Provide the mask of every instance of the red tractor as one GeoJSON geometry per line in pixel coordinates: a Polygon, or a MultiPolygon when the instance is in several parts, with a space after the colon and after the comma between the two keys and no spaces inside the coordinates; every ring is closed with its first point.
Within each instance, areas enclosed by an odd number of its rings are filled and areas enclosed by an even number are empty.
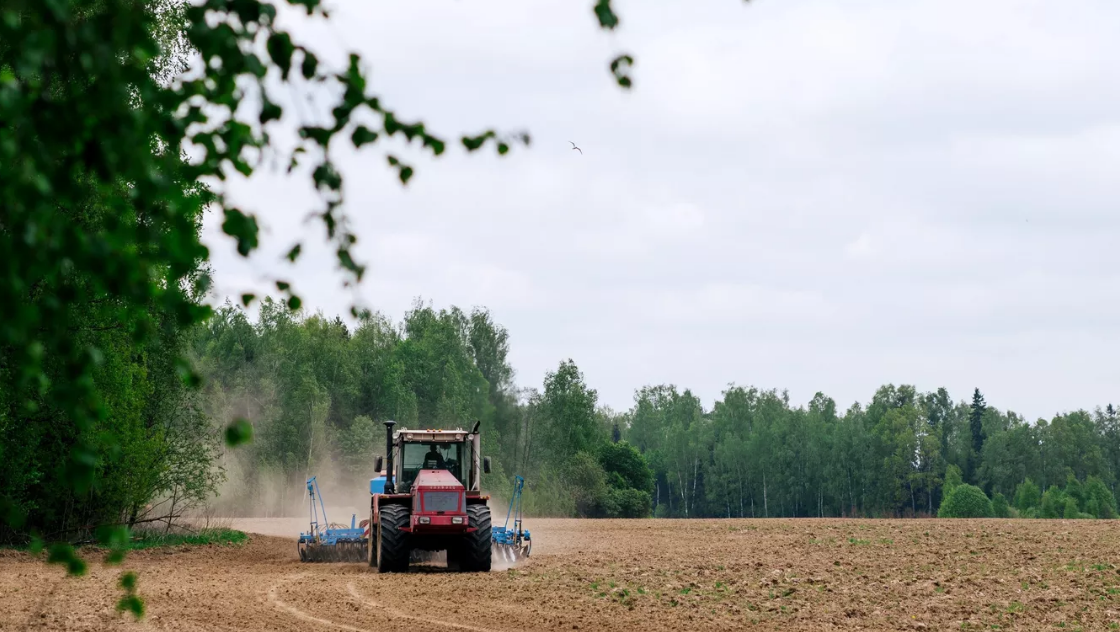
{"type": "Polygon", "coordinates": [[[481,474],[491,472],[490,458],[480,456],[479,421],[470,432],[462,430],[393,430],[394,421],[386,421],[386,458],[377,457],[375,468],[380,472],[385,464],[384,491],[372,493],[369,526],[368,564],[382,572],[405,572],[413,558],[426,559],[438,551],[445,551],[448,568],[465,572],[488,572],[491,568],[491,518],[488,497],[480,493],[481,474]]]}

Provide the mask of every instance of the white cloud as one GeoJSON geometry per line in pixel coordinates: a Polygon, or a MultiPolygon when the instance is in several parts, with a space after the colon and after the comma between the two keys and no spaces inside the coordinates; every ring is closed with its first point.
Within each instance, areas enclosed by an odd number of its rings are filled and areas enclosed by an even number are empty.
{"type": "Polygon", "coordinates": [[[866,232],[860,234],[856,239],[846,245],[844,249],[847,256],[853,259],[865,259],[870,258],[873,254],[873,245],[871,236],[866,232]]]}

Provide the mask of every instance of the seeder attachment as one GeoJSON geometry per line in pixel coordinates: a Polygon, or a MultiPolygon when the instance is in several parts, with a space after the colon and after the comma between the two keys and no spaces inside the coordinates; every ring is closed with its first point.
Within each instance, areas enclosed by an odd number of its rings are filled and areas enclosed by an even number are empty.
{"type": "Polygon", "coordinates": [[[531,541],[530,532],[522,528],[522,511],[521,498],[524,481],[523,477],[516,475],[514,489],[507,514],[506,523],[501,527],[492,527],[493,552],[496,557],[509,562],[516,562],[528,557],[531,550],[531,541]],[[511,514],[513,518],[513,527],[509,528],[511,514]]]}
{"type": "Polygon", "coordinates": [[[328,523],[315,476],[306,481],[310,500],[310,532],[300,534],[297,544],[300,562],[361,562],[366,560],[368,544],[368,540],[364,529],[355,525],[356,516],[352,515],[350,527],[337,523],[328,523]],[[319,523],[320,513],[326,528],[319,523]],[[318,507],[315,503],[318,496],[318,507]]]}

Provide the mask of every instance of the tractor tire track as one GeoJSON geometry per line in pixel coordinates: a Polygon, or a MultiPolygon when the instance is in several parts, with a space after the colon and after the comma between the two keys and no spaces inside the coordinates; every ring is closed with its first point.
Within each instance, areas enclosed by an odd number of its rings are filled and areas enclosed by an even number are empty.
{"type": "Polygon", "coordinates": [[[502,632],[494,628],[474,626],[467,624],[444,621],[442,620],[414,615],[385,605],[375,601],[361,594],[352,583],[348,583],[347,587],[349,594],[363,604],[377,609],[395,619],[401,619],[415,621],[421,623],[454,629],[467,630],[474,632],[502,632]]]}
{"type": "Polygon", "coordinates": [[[277,592],[281,585],[305,577],[307,573],[301,573],[287,578],[271,586],[267,592],[268,600],[276,607],[282,611],[300,620],[350,632],[375,632],[372,630],[340,623],[313,615],[286,602],[278,597],[277,592]]]}
{"type": "MultiPolygon", "coordinates": [[[[502,632],[497,629],[447,621],[415,615],[380,603],[360,593],[353,583],[347,583],[347,590],[350,596],[362,605],[372,608],[390,619],[410,621],[438,627],[475,632],[502,632]]],[[[277,592],[284,585],[308,576],[308,572],[288,576],[288,577],[272,585],[267,592],[267,599],[278,609],[299,620],[349,632],[378,632],[374,629],[364,628],[339,622],[312,614],[281,599],[277,592]]]]}

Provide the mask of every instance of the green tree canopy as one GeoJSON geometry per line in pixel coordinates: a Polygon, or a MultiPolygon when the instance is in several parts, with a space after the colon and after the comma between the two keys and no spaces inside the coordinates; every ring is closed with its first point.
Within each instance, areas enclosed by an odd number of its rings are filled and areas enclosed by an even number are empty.
{"type": "Polygon", "coordinates": [[[980,518],[993,516],[993,510],[992,503],[980,488],[967,484],[961,484],[951,489],[947,494],[939,509],[938,517],[945,518],[980,518]]]}

